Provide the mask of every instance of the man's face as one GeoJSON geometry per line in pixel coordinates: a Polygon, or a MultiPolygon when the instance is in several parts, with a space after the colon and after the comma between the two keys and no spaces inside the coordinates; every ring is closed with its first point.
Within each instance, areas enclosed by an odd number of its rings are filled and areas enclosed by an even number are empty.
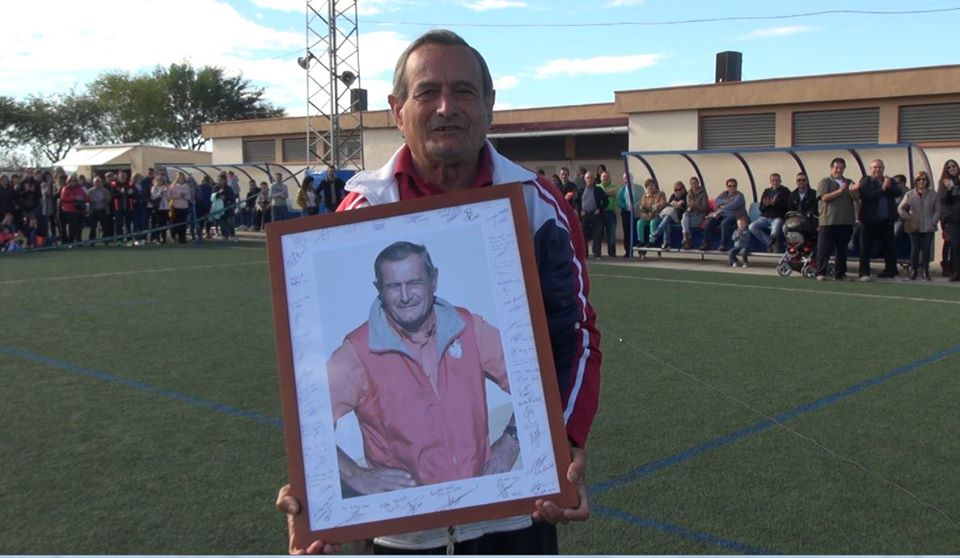
{"type": "Polygon", "coordinates": [[[378,287],[380,299],[385,310],[392,320],[409,332],[417,332],[432,310],[437,283],[436,277],[430,279],[424,259],[419,254],[412,254],[400,261],[385,261],[381,263],[380,283],[378,287]]]}
{"type": "Polygon", "coordinates": [[[799,188],[804,189],[809,188],[809,181],[806,175],[797,175],[796,179],[796,183],[799,188]]]}
{"type": "Polygon", "coordinates": [[[601,183],[605,184],[609,184],[610,182],[610,177],[608,172],[605,171],[600,174],[601,179],[601,183]]]}
{"type": "Polygon", "coordinates": [[[737,190],[737,184],[736,182],[728,181],[726,185],[727,192],[731,194],[736,192],[737,190]]]}
{"type": "Polygon", "coordinates": [[[588,172],[584,175],[584,180],[586,185],[589,186],[593,186],[594,184],[594,177],[592,173],[588,172]]]}
{"type": "Polygon", "coordinates": [[[561,179],[562,182],[567,182],[569,178],[569,171],[566,169],[561,169],[559,175],[561,179]]]}
{"type": "Polygon", "coordinates": [[[334,180],[336,176],[336,172],[334,168],[332,167],[328,167],[327,174],[328,179],[330,180],[334,180]]]}
{"type": "Polygon", "coordinates": [[[282,176],[280,173],[276,173],[278,174],[275,174],[275,181],[278,182],[282,182],[282,176]]]}
{"type": "Polygon", "coordinates": [[[884,176],[884,171],[885,167],[882,161],[877,160],[872,162],[870,166],[871,174],[874,178],[879,178],[884,176]]]}
{"type": "Polygon", "coordinates": [[[778,175],[771,175],[769,178],[769,183],[770,187],[776,188],[780,186],[781,182],[781,177],[778,175]]]}
{"type": "Polygon", "coordinates": [[[845,169],[845,164],[841,162],[836,162],[831,165],[831,177],[838,178],[842,176],[845,169]]]}
{"type": "Polygon", "coordinates": [[[471,161],[481,149],[492,120],[493,94],[484,100],[482,73],[479,63],[468,48],[457,45],[426,44],[411,53],[406,62],[407,99],[400,99],[392,95],[388,98],[393,115],[413,156],[414,163],[427,166],[454,165],[471,161]]]}

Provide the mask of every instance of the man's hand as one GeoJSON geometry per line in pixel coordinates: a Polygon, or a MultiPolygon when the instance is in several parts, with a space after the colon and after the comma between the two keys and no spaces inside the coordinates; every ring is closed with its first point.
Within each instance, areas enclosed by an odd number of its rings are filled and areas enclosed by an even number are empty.
{"type": "Polygon", "coordinates": [[[364,495],[391,491],[399,489],[415,487],[417,483],[409,473],[400,469],[377,467],[368,468],[357,466],[344,475],[343,481],[349,486],[358,492],[364,495]]]}
{"type": "Polygon", "coordinates": [[[288,534],[288,552],[292,555],[315,554],[328,554],[339,553],[341,549],[341,545],[337,544],[329,544],[322,541],[315,541],[305,548],[301,548],[297,542],[294,531],[294,517],[300,513],[300,504],[294,497],[289,494],[290,488],[288,483],[279,490],[275,506],[278,511],[287,514],[288,534]]]}
{"type": "Polygon", "coordinates": [[[490,458],[484,467],[482,475],[489,475],[502,473],[511,470],[516,461],[520,451],[520,446],[518,441],[510,434],[504,433],[491,447],[491,454],[490,458]]]}
{"type": "Polygon", "coordinates": [[[588,519],[590,514],[588,498],[588,487],[586,477],[586,449],[571,447],[572,460],[567,472],[567,479],[576,486],[579,498],[578,508],[562,508],[552,501],[539,499],[535,503],[534,519],[554,523],[566,523],[570,521],[584,521],[588,519]]]}

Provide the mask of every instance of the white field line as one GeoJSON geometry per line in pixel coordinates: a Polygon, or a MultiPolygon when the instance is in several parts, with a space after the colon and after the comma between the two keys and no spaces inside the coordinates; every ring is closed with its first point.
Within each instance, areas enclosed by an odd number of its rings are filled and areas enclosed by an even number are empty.
{"type": "Polygon", "coordinates": [[[874,294],[829,291],[756,285],[750,285],[708,281],[656,278],[600,273],[591,273],[590,277],[636,280],[655,282],[738,288],[766,290],[784,292],[839,296],[845,296],[861,298],[913,302],[960,305],[960,300],[951,300],[874,294]]]}
{"type": "Polygon", "coordinates": [[[266,259],[257,261],[234,263],[165,268],[134,270],[135,271],[112,272],[93,274],[67,276],[45,277],[37,278],[0,281],[0,285],[9,285],[40,282],[45,281],[63,281],[79,279],[135,275],[151,273],[163,273],[235,267],[253,265],[262,265],[267,263],[266,259]]]}

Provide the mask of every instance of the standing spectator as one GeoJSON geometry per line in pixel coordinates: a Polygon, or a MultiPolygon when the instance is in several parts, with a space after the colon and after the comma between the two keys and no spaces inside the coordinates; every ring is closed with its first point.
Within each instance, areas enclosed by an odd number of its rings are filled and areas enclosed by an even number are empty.
{"type": "Polygon", "coordinates": [[[11,215],[11,226],[13,226],[13,217],[15,206],[16,192],[14,186],[11,182],[10,178],[6,175],[0,175],[0,219],[4,219],[8,214],[11,215]]]}
{"type": "Polygon", "coordinates": [[[233,223],[238,199],[233,189],[228,183],[225,176],[218,181],[214,196],[222,202],[223,208],[220,220],[220,229],[222,238],[227,240],[237,241],[233,223]]]}
{"type": "Polygon", "coordinates": [[[281,173],[276,173],[274,183],[270,185],[270,190],[269,194],[270,198],[272,213],[272,220],[275,222],[285,220],[288,213],[287,204],[287,200],[289,196],[287,187],[282,178],[281,173]]]}
{"type": "Polygon", "coordinates": [[[704,222],[709,210],[709,199],[703,186],[697,177],[691,177],[689,181],[690,188],[687,195],[687,209],[681,218],[681,224],[683,236],[682,245],[683,249],[687,250],[692,248],[692,227],[701,227],[704,222]]]}
{"type": "Polygon", "coordinates": [[[840,280],[846,279],[848,245],[854,222],[853,200],[850,191],[852,181],[843,176],[846,166],[844,158],[836,157],[831,162],[831,174],[819,181],[817,188],[819,203],[820,226],[816,254],[817,267],[816,276],[818,281],[826,280],[828,265],[831,255],[835,253],[835,279],[840,280]]]}
{"type": "Polygon", "coordinates": [[[618,213],[616,204],[618,189],[612,182],[609,172],[607,172],[604,166],[600,165],[604,170],[597,175],[601,178],[599,186],[603,189],[608,198],[607,208],[603,213],[603,230],[606,241],[608,256],[612,258],[616,256],[616,225],[618,220],[617,213],[618,213]]]}
{"type": "Polygon", "coordinates": [[[110,189],[113,195],[114,229],[114,233],[118,235],[126,235],[133,232],[133,208],[135,201],[133,188],[128,179],[127,171],[119,171],[116,178],[110,184],[110,189]]]}
{"type": "Polygon", "coordinates": [[[929,175],[924,171],[919,171],[914,180],[914,188],[906,192],[898,207],[898,211],[910,240],[911,252],[911,280],[916,280],[918,275],[925,280],[931,280],[929,273],[929,265],[932,255],[933,238],[937,228],[940,215],[940,209],[936,194],[931,188],[929,175]]]}
{"type": "Polygon", "coordinates": [[[573,206],[579,188],[576,183],[570,181],[570,170],[566,167],[561,167],[559,173],[560,185],[559,187],[566,200],[573,206]]]}
{"type": "Polygon", "coordinates": [[[618,192],[616,204],[620,211],[621,225],[621,231],[623,236],[624,258],[630,257],[631,252],[635,227],[635,208],[641,199],[643,190],[632,183],[632,175],[625,173],[622,178],[624,183],[618,192]]]}
{"type": "Polygon", "coordinates": [[[782,184],[781,174],[777,173],[772,173],[769,178],[769,187],[762,192],[759,204],[760,215],[756,220],[749,224],[749,231],[753,237],[758,239],[762,244],[766,246],[769,252],[776,252],[776,243],[782,238],[782,227],[789,205],[790,190],[782,184]]]}
{"type": "Polygon", "coordinates": [[[103,185],[103,181],[99,176],[95,176],[93,180],[92,186],[87,192],[90,205],[91,219],[90,223],[89,240],[102,239],[104,244],[108,243],[108,239],[113,235],[112,224],[110,217],[110,206],[112,199],[111,192],[103,185]]]}
{"type": "Polygon", "coordinates": [[[586,185],[586,179],[587,169],[581,165],[578,169],[578,175],[574,181],[577,185],[578,189],[578,192],[583,189],[586,185]]]}
{"type": "Polygon", "coordinates": [[[299,189],[296,201],[297,205],[303,210],[303,216],[317,215],[318,211],[318,197],[313,185],[313,178],[307,174],[303,179],[299,189]]]}
{"type": "MultiPolygon", "coordinates": [[[[896,206],[898,207],[904,196],[911,188],[907,183],[906,175],[898,174],[892,177],[895,183],[901,191],[901,197],[895,199],[896,206]]],[[[898,211],[894,223],[894,239],[899,238],[903,230],[904,221],[900,218],[900,214],[898,211]]]]}
{"type": "Polygon", "coordinates": [[[960,167],[956,160],[950,159],[944,165],[938,187],[938,199],[940,207],[940,216],[943,222],[944,239],[950,243],[950,257],[952,268],[952,273],[949,281],[954,282],[960,281],[960,167]]]}
{"type": "Polygon", "coordinates": [[[339,204],[343,200],[345,184],[344,181],[336,176],[336,170],[334,166],[329,165],[327,170],[326,177],[320,183],[318,189],[323,197],[327,210],[331,212],[335,211],[339,204]]]}
{"type": "Polygon", "coordinates": [[[660,213],[660,222],[652,235],[651,244],[656,245],[658,238],[662,237],[662,249],[668,249],[670,244],[670,228],[672,223],[680,224],[686,208],[688,193],[683,181],[677,181],[674,186],[673,192],[667,201],[667,205],[660,213]]]}
{"type": "Polygon", "coordinates": [[[651,244],[651,236],[658,226],[660,222],[660,213],[667,205],[667,200],[665,195],[659,188],[656,182],[652,179],[647,179],[644,184],[644,193],[636,210],[637,222],[637,239],[641,247],[645,247],[651,244]]]}
{"type": "Polygon", "coordinates": [[[189,210],[190,198],[190,189],[186,179],[186,175],[182,172],[178,172],[175,181],[169,188],[169,194],[170,206],[173,212],[173,235],[181,245],[186,243],[186,221],[189,210]]]}
{"type": "Polygon", "coordinates": [[[879,242],[884,260],[884,270],[877,277],[882,278],[894,278],[898,276],[893,224],[897,214],[895,199],[902,196],[902,192],[891,177],[884,175],[885,166],[882,160],[876,159],[870,163],[871,174],[862,178],[858,183],[851,186],[851,192],[859,193],[860,203],[859,216],[860,230],[859,277],[861,281],[870,281],[870,263],[876,243],[879,242]]]}
{"type": "Polygon", "coordinates": [[[214,190],[211,178],[208,175],[204,175],[197,187],[196,196],[196,209],[199,226],[198,234],[207,239],[211,239],[211,232],[212,224],[210,215],[211,211],[212,197],[214,194],[214,190]]]}
{"type": "Polygon", "coordinates": [[[749,264],[748,260],[749,252],[749,247],[751,240],[751,233],[749,227],[749,220],[747,215],[742,215],[737,218],[737,227],[732,236],[734,246],[730,249],[728,259],[731,267],[739,267],[747,268],[749,264]],[[742,254],[743,260],[742,265],[737,256],[742,254]]]}
{"type": "Polygon", "coordinates": [[[139,233],[137,237],[138,242],[147,241],[145,230],[149,229],[149,224],[151,213],[150,202],[151,204],[151,197],[150,192],[155,175],[155,169],[151,167],[147,169],[146,175],[133,182],[135,197],[135,204],[133,210],[134,229],[139,233]]]}
{"type": "Polygon", "coordinates": [[[742,193],[737,190],[738,184],[736,179],[728,178],[725,184],[727,189],[715,198],[715,209],[704,219],[704,238],[700,249],[704,251],[708,250],[711,239],[719,227],[721,235],[719,251],[724,252],[732,246],[732,236],[736,226],[737,218],[746,213],[745,199],[742,193]]]}
{"type": "Polygon", "coordinates": [[[788,203],[788,212],[796,212],[801,214],[811,221],[814,227],[817,227],[818,217],[817,196],[810,186],[808,178],[805,173],[798,173],[796,177],[796,189],[792,191],[788,203]]]}
{"type": "Polygon", "coordinates": [[[248,183],[248,189],[244,203],[244,230],[256,229],[256,205],[261,190],[254,179],[250,179],[248,183]]]}
{"type": "Polygon", "coordinates": [[[580,217],[585,240],[591,242],[593,256],[596,260],[601,258],[601,248],[603,223],[602,218],[603,212],[609,200],[604,191],[594,185],[594,176],[588,172],[584,175],[585,187],[579,191],[575,202],[575,206],[580,217]]]}
{"type": "Polygon", "coordinates": [[[272,217],[271,202],[269,194],[269,187],[265,181],[260,183],[260,190],[257,199],[257,231],[263,231],[266,224],[270,222],[272,217]]]}
{"type": "Polygon", "coordinates": [[[20,211],[20,220],[18,224],[21,228],[25,227],[27,219],[32,215],[38,215],[40,208],[40,197],[39,182],[35,181],[34,177],[32,173],[26,173],[20,182],[18,190],[18,200],[20,211]]]}
{"type": "Polygon", "coordinates": [[[154,233],[154,240],[161,244],[165,244],[167,240],[167,226],[169,223],[169,211],[170,205],[169,190],[170,188],[166,176],[162,174],[157,175],[151,188],[151,197],[154,203],[154,220],[159,230],[154,233]]]}
{"type": "Polygon", "coordinates": [[[241,190],[239,177],[231,170],[226,172],[227,184],[234,190],[235,199],[239,199],[241,190]]]}
{"type": "Polygon", "coordinates": [[[88,198],[86,192],[79,182],[76,174],[71,174],[67,179],[65,185],[60,194],[60,207],[66,223],[66,243],[77,243],[81,241],[82,225],[87,206],[88,198]]]}
{"type": "Polygon", "coordinates": [[[41,176],[40,186],[41,204],[41,216],[39,220],[40,233],[44,238],[51,239],[56,233],[57,195],[57,190],[53,181],[52,174],[48,171],[44,171],[41,176]]]}

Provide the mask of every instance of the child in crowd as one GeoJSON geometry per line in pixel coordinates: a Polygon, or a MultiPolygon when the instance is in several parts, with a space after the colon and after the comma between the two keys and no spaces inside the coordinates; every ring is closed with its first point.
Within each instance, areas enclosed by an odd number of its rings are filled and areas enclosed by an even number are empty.
{"type": "Polygon", "coordinates": [[[740,216],[737,220],[737,228],[733,234],[734,245],[729,252],[729,262],[732,267],[739,267],[748,268],[748,249],[751,238],[748,227],[749,221],[747,216],[740,216]],[[742,254],[743,261],[741,265],[737,256],[742,254]]]}

